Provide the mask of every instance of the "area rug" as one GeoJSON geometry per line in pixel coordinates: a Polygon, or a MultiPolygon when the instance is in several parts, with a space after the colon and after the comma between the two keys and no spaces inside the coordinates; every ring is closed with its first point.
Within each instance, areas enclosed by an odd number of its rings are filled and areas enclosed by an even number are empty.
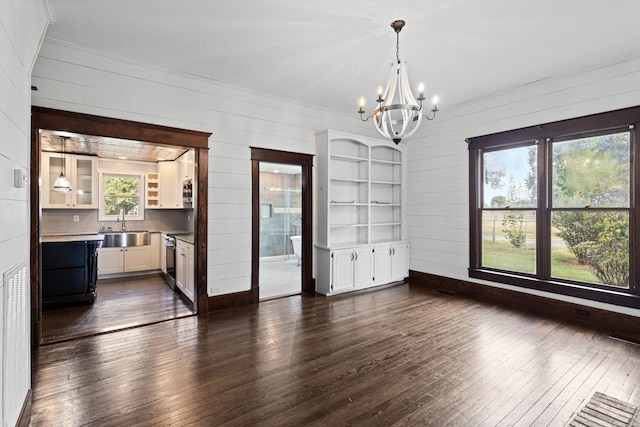
{"type": "Polygon", "coordinates": [[[567,426],[576,427],[592,426],[607,427],[613,426],[620,427],[629,426],[640,427],[640,411],[638,407],[598,392],[596,392],[583,408],[577,413],[574,416],[567,426]]]}

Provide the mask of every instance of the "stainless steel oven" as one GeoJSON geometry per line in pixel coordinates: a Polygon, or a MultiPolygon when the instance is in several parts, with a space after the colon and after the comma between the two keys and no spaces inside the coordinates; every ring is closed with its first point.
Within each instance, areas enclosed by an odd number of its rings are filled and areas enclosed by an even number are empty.
{"type": "Polygon", "coordinates": [[[175,263],[176,243],[176,238],[170,235],[166,235],[164,243],[166,252],[166,271],[165,278],[168,285],[171,289],[175,289],[176,277],[175,263]]]}

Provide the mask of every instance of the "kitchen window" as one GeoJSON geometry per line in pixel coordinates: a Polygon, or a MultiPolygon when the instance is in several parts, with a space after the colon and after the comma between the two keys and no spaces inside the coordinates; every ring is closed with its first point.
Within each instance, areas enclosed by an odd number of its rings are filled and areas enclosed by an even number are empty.
{"type": "Polygon", "coordinates": [[[144,220],[144,202],[143,195],[144,173],[132,172],[111,172],[101,171],[99,174],[99,183],[101,193],[99,211],[99,220],[104,221],[111,221],[122,220],[123,212],[127,220],[144,220]]]}
{"type": "Polygon", "coordinates": [[[637,200],[638,190],[636,173],[638,169],[636,125],[640,120],[640,107],[468,139],[470,154],[470,277],[633,307],[640,307],[640,297],[635,248],[640,247],[637,200]]]}

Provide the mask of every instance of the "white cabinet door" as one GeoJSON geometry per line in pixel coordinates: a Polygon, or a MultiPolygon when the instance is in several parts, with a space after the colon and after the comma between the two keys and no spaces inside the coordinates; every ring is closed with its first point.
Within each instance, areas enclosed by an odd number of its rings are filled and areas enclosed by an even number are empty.
{"type": "Polygon", "coordinates": [[[167,235],[165,233],[161,233],[160,242],[160,267],[161,271],[165,274],[167,273],[166,264],[167,259],[166,256],[166,251],[167,249],[165,244],[167,235]]]}
{"type": "Polygon", "coordinates": [[[145,246],[138,246],[125,248],[124,255],[124,272],[130,272],[150,270],[151,245],[147,245],[145,246]]]}
{"type": "Polygon", "coordinates": [[[183,208],[182,197],[182,192],[181,181],[179,178],[179,163],[172,161],[163,161],[158,163],[159,173],[159,204],[160,208],[183,208]]]}
{"type": "Polygon", "coordinates": [[[184,273],[184,293],[193,303],[194,299],[195,278],[194,261],[194,244],[185,244],[184,249],[185,258],[184,273]]]}
{"type": "Polygon", "coordinates": [[[365,287],[371,285],[373,281],[374,265],[374,255],[372,249],[370,246],[362,247],[354,249],[354,287],[365,287]]]}
{"type": "Polygon", "coordinates": [[[177,242],[176,246],[175,259],[176,286],[184,293],[185,293],[185,263],[186,263],[184,247],[181,242],[177,242]]]}
{"type": "Polygon", "coordinates": [[[190,179],[193,179],[194,174],[194,170],[195,150],[190,149],[177,159],[177,161],[179,164],[179,180],[182,181],[190,179]]]}
{"type": "Polygon", "coordinates": [[[397,243],[378,245],[375,248],[375,283],[382,284],[402,280],[408,276],[408,242],[395,242],[397,243]]]}
{"type": "Polygon", "coordinates": [[[375,247],[375,272],[374,277],[376,283],[381,284],[387,283],[391,280],[392,274],[392,249],[390,245],[380,245],[375,247]]]}
{"type": "Polygon", "coordinates": [[[408,264],[409,252],[408,243],[403,243],[393,244],[391,248],[392,250],[392,264],[391,266],[392,280],[402,280],[408,276],[408,264]]]}
{"type": "Polygon", "coordinates": [[[97,158],[89,156],[65,155],[61,158],[60,154],[44,152],[42,156],[43,198],[43,208],[82,209],[97,209],[98,203],[97,158]],[[62,171],[69,181],[71,190],[67,192],[58,192],[54,190],[54,182],[62,171]]]}
{"type": "Polygon", "coordinates": [[[344,250],[338,250],[332,251],[331,258],[331,291],[334,292],[353,288],[353,272],[354,265],[353,261],[354,257],[354,252],[350,249],[346,249],[344,250]]]}
{"type": "Polygon", "coordinates": [[[54,182],[62,172],[71,183],[71,168],[68,155],[64,156],[54,153],[43,152],[41,157],[42,165],[42,170],[43,188],[42,192],[43,196],[43,208],[71,208],[71,192],[58,192],[54,190],[54,182]]]}
{"type": "Polygon", "coordinates": [[[161,268],[161,249],[164,249],[164,243],[161,239],[161,234],[157,232],[152,232],[154,233],[150,233],[150,261],[149,270],[156,270],[161,268]]]}
{"type": "Polygon", "coordinates": [[[73,174],[74,187],[72,187],[71,198],[72,208],[79,209],[97,209],[99,204],[98,198],[99,196],[97,167],[97,158],[89,156],[81,156],[75,155],[70,158],[73,174]]]}
{"type": "Polygon", "coordinates": [[[98,254],[98,274],[102,275],[107,274],[120,273],[124,271],[124,255],[123,257],[124,249],[122,248],[100,248],[98,254]]]}

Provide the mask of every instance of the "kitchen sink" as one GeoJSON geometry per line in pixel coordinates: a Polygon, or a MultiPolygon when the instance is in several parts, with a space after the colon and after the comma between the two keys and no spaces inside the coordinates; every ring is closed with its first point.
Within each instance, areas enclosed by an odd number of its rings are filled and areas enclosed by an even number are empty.
{"type": "Polygon", "coordinates": [[[102,247],[129,247],[149,245],[150,243],[150,235],[148,231],[127,231],[123,232],[103,232],[104,238],[102,245],[102,247]]]}

